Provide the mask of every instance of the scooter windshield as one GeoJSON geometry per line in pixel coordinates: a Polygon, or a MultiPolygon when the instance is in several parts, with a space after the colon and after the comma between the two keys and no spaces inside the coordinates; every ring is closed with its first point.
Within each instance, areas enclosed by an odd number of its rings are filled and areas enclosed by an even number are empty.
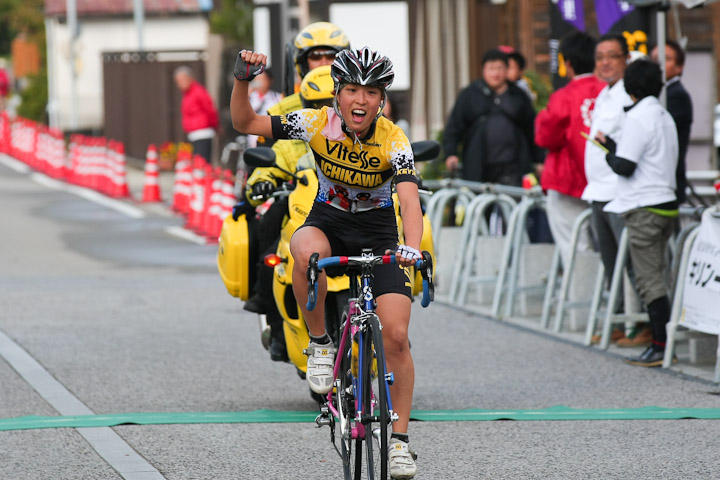
{"type": "Polygon", "coordinates": [[[301,156],[298,160],[296,168],[296,171],[300,171],[308,169],[315,169],[315,161],[313,153],[310,151],[301,156]]]}

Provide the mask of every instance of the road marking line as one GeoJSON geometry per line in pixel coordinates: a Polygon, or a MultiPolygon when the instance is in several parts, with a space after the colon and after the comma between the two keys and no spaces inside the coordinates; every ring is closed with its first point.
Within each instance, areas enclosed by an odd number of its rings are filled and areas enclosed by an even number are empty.
{"type": "MultiPolygon", "coordinates": [[[[0,330],[0,355],[28,384],[34,388],[43,399],[62,415],[95,415],[92,411],[69,391],[26,351],[0,330]]],[[[102,458],[126,480],[166,480],[164,476],[150,464],[108,426],[99,428],[76,428],[78,432],[102,458]]]]}
{"type": "Polygon", "coordinates": [[[138,219],[146,216],[145,211],[121,201],[110,198],[100,193],[90,189],[74,185],[70,185],[64,182],[54,179],[42,174],[35,172],[30,175],[30,178],[37,183],[47,187],[72,193],[85,199],[105,207],[112,209],[129,217],[138,219]]]}
{"type": "Polygon", "coordinates": [[[19,173],[28,173],[32,170],[29,166],[5,154],[0,154],[0,163],[15,171],[19,173]]]}
{"type": "Polygon", "coordinates": [[[180,238],[201,245],[205,245],[209,243],[206,238],[202,236],[198,235],[191,231],[181,227],[176,226],[172,226],[165,229],[166,233],[180,238]]]}

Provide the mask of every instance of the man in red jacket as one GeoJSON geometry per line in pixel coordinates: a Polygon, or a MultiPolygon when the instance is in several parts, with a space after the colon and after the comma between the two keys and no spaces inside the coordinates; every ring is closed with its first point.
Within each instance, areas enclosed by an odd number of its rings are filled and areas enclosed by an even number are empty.
{"type": "MultiPolygon", "coordinates": [[[[551,95],[547,107],[537,115],[535,123],[535,140],[537,145],[548,150],[541,177],[541,185],[547,194],[547,214],[554,240],[562,255],[563,264],[567,265],[570,254],[570,241],[573,224],[578,216],[590,206],[580,198],[587,183],[584,167],[585,140],[580,132],[589,133],[594,100],[605,85],[593,75],[594,61],[595,39],[584,32],[573,32],[563,38],[559,50],[570,82],[551,95]]],[[[578,250],[592,250],[589,233],[581,236],[578,250]]]]}
{"type": "Polygon", "coordinates": [[[174,76],[177,86],[183,93],[181,108],[181,114],[182,126],[187,135],[188,139],[192,144],[194,153],[200,155],[208,162],[212,162],[212,142],[219,124],[218,115],[212,99],[205,88],[195,80],[193,72],[189,67],[183,66],[175,70],[174,76]]]}

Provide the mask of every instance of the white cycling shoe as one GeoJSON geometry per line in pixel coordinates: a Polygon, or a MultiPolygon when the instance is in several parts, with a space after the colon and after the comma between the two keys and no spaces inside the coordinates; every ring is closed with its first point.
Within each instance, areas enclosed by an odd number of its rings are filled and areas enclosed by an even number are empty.
{"type": "Polygon", "coordinates": [[[332,343],[323,345],[311,342],[305,352],[308,357],[306,378],[309,386],[312,391],[318,394],[327,394],[332,388],[334,376],[333,370],[334,366],[334,361],[337,350],[332,343]]]}
{"type": "Polygon", "coordinates": [[[408,444],[395,438],[391,438],[388,448],[388,456],[389,472],[391,479],[399,480],[404,479],[410,479],[414,478],[417,472],[417,468],[415,462],[417,456],[415,452],[409,449],[408,444]]]}

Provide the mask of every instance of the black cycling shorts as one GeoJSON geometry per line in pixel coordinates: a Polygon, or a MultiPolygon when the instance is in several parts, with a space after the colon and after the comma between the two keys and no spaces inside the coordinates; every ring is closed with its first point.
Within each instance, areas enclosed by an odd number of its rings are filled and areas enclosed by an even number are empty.
{"type": "MultiPolygon", "coordinates": [[[[396,250],[398,246],[398,234],[394,208],[383,208],[353,213],[347,212],[321,202],[314,202],[310,213],[301,228],[311,226],[318,228],[325,234],[330,244],[332,256],[359,256],[363,249],[371,249],[375,255],[384,255],[386,250],[396,250]]],[[[376,298],[387,293],[401,293],[412,299],[412,291],[409,270],[396,264],[381,264],[374,267],[373,291],[376,298]]]]}

